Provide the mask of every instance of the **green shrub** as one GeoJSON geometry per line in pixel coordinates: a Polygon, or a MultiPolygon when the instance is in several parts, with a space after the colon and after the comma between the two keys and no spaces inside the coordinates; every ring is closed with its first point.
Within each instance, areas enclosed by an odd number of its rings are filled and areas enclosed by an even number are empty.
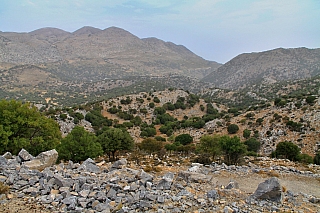
{"type": "Polygon", "coordinates": [[[314,160],[314,164],[320,165],[320,151],[318,151],[314,157],[313,162],[314,160]]]}
{"type": "Polygon", "coordinates": [[[238,125],[234,124],[230,124],[227,129],[228,133],[231,134],[235,134],[239,129],[238,125]]]}
{"type": "Polygon", "coordinates": [[[273,153],[274,157],[281,158],[290,159],[288,160],[294,161],[299,160],[300,148],[296,145],[291,142],[285,141],[277,144],[275,152],[273,153]]]}
{"type": "Polygon", "coordinates": [[[191,134],[182,134],[175,137],[175,142],[177,142],[183,145],[185,145],[189,144],[193,142],[193,140],[192,136],[189,135],[191,134]]]}
{"type": "Polygon", "coordinates": [[[66,137],[61,140],[61,144],[58,145],[57,150],[59,154],[59,159],[57,160],[67,160],[65,161],[71,160],[75,162],[79,162],[87,159],[88,158],[94,158],[98,156],[103,154],[103,151],[101,145],[97,141],[97,140],[96,136],[92,133],[87,132],[83,127],[77,126],[66,136],[66,137]]]}
{"type": "Polygon", "coordinates": [[[243,132],[243,137],[247,139],[250,137],[251,133],[251,131],[247,129],[246,128],[243,132]]]}
{"type": "Polygon", "coordinates": [[[243,143],[246,145],[247,145],[247,150],[249,151],[256,152],[256,154],[259,150],[261,145],[260,141],[259,141],[255,138],[251,138],[247,140],[243,143]]]}
{"type": "Polygon", "coordinates": [[[313,163],[313,159],[310,155],[306,154],[299,154],[298,157],[298,161],[305,164],[311,164],[313,163]]]}

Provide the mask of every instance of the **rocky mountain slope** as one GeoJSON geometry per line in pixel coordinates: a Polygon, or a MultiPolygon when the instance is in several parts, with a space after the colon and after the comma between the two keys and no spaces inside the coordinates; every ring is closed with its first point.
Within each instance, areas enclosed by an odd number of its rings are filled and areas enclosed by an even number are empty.
{"type": "Polygon", "coordinates": [[[203,79],[205,81],[212,82],[216,87],[228,89],[239,89],[247,87],[253,84],[267,83],[267,84],[290,80],[310,78],[320,74],[320,49],[295,48],[289,49],[279,48],[273,50],[255,53],[246,53],[239,55],[214,71],[203,79]]]}
{"type": "Polygon", "coordinates": [[[18,65],[35,65],[41,67],[60,78],[78,80],[98,80],[106,78],[122,77],[129,75],[139,75],[144,74],[157,75],[167,73],[177,73],[190,75],[201,78],[220,66],[218,63],[205,60],[193,53],[184,46],[167,42],[154,38],[141,39],[127,31],[116,27],[112,27],[102,30],[91,27],[84,27],[71,33],[55,28],[43,28],[27,33],[0,32],[0,69],[6,69],[18,65]]]}

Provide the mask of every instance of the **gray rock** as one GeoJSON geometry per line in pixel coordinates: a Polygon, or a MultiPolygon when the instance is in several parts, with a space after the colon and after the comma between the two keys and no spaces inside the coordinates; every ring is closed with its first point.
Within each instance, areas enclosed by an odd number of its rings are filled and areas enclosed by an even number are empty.
{"type": "Polygon", "coordinates": [[[28,161],[34,158],[31,154],[28,153],[25,149],[21,149],[21,150],[18,154],[18,156],[22,162],[27,161],[28,161]]]}
{"type": "Polygon", "coordinates": [[[190,191],[185,190],[181,190],[177,195],[178,196],[190,196],[193,194],[189,192],[190,191]]]}
{"type": "Polygon", "coordinates": [[[64,198],[62,201],[62,203],[67,204],[65,205],[70,205],[78,203],[77,202],[77,198],[74,196],[69,196],[71,197],[64,198]]]}
{"type": "Polygon", "coordinates": [[[320,203],[320,198],[312,197],[309,199],[309,202],[316,204],[320,203]]]}
{"type": "Polygon", "coordinates": [[[58,185],[60,187],[70,187],[74,184],[73,183],[72,179],[68,178],[64,178],[60,175],[56,174],[54,176],[54,184],[58,185]]]}
{"type": "Polygon", "coordinates": [[[170,172],[169,172],[165,174],[158,184],[157,187],[158,190],[167,190],[171,188],[171,185],[173,181],[174,177],[174,173],[170,172]]]}
{"type": "Polygon", "coordinates": [[[165,197],[163,196],[158,196],[157,198],[157,202],[160,203],[164,203],[165,201],[165,197]]]}
{"type": "Polygon", "coordinates": [[[107,197],[111,199],[116,197],[117,191],[115,189],[111,188],[107,194],[107,197]]]}
{"type": "Polygon", "coordinates": [[[153,178],[153,176],[147,173],[143,170],[141,170],[138,175],[138,178],[142,180],[143,182],[147,182],[148,181],[152,182],[153,178]]]}
{"type": "Polygon", "coordinates": [[[0,167],[2,167],[7,166],[8,162],[8,161],[5,157],[1,156],[0,157],[0,167]]]}
{"type": "Polygon", "coordinates": [[[191,172],[187,171],[180,171],[178,175],[178,177],[179,177],[188,182],[192,182],[199,183],[207,182],[211,180],[212,176],[202,174],[202,173],[191,172]]]}
{"type": "Polygon", "coordinates": [[[96,164],[91,158],[86,159],[83,163],[82,163],[78,169],[81,170],[83,170],[89,172],[96,173],[100,172],[100,169],[96,164]]]}
{"type": "Polygon", "coordinates": [[[5,157],[3,158],[9,159],[13,159],[13,157],[11,153],[9,152],[7,152],[1,156],[5,157]]]}
{"type": "Polygon", "coordinates": [[[107,211],[108,208],[110,213],[110,209],[108,204],[104,203],[101,203],[97,204],[94,208],[94,210],[99,211],[97,212],[108,211],[108,209],[107,211]]]}
{"type": "Polygon", "coordinates": [[[268,200],[278,202],[282,202],[283,197],[282,188],[279,181],[276,177],[271,177],[273,178],[268,179],[264,182],[259,184],[258,187],[254,193],[251,197],[251,198],[256,199],[268,200]]]}
{"type": "Polygon", "coordinates": [[[211,199],[215,200],[219,198],[219,195],[217,191],[215,190],[211,190],[207,192],[207,198],[211,198],[211,199]]]}
{"type": "Polygon", "coordinates": [[[23,162],[23,165],[30,169],[34,170],[38,170],[41,171],[48,167],[49,167],[55,164],[58,158],[58,153],[55,149],[40,153],[37,157],[32,159],[29,161],[23,162]]]}
{"type": "Polygon", "coordinates": [[[229,184],[224,188],[227,189],[239,189],[239,184],[236,182],[233,181],[229,182],[229,184]]]}
{"type": "Polygon", "coordinates": [[[150,202],[142,200],[140,200],[139,205],[140,208],[152,208],[152,204],[150,202]]]}
{"type": "Polygon", "coordinates": [[[112,167],[111,165],[111,170],[116,169],[121,169],[125,167],[126,167],[127,163],[127,160],[125,159],[121,159],[113,163],[112,167]]]}

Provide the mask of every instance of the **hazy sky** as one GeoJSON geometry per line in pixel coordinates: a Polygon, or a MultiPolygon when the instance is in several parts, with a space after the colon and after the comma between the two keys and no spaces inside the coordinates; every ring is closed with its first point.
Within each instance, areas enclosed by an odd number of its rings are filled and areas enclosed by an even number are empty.
{"type": "Polygon", "coordinates": [[[263,51],[281,47],[290,48],[299,47],[320,48],[320,0],[0,0],[0,31],[29,32],[42,27],[55,27],[72,32],[84,26],[91,26],[103,29],[113,26],[122,28],[141,38],[153,37],[183,45],[198,55],[206,59],[224,63],[241,53],[263,51]]]}

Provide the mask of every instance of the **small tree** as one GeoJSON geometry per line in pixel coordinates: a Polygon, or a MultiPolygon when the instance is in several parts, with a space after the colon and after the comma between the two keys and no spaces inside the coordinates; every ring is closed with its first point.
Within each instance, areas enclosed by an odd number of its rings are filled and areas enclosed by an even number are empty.
{"type": "Polygon", "coordinates": [[[238,125],[234,124],[230,124],[227,129],[228,133],[231,134],[235,134],[239,129],[238,125]]]}
{"type": "Polygon", "coordinates": [[[139,143],[139,147],[141,150],[145,150],[148,154],[156,153],[154,152],[159,152],[163,147],[163,143],[161,141],[157,141],[157,140],[150,138],[146,138],[148,139],[144,139],[141,143],[140,145],[139,143]]]}
{"type": "Polygon", "coordinates": [[[216,136],[205,135],[200,138],[200,142],[197,147],[197,148],[201,153],[206,154],[207,154],[211,155],[213,160],[215,160],[216,156],[220,155],[221,153],[220,138],[220,136],[214,135],[216,136]]]}
{"type": "Polygon", "coordinates": [[[180,134],[182,135],[178,135],[175,139],[175,142],[179,142],[180,144],[185,145],[189,144],[193,142],[193,140],[192,136],[189,135],[191,134],[180,134]]]}
{"type": "Polygon", "coordinates": [[[61,138],[61,134],[58,123],[51,119],[50,119],[40,113],[36,107],[32,106],[28,103],[23,104],[20,102],[13,100],[10,101],[2,100],[0,102],[0,155],[8,151],[15,155],[23,148],[27,150],[31,155],[37,155],[42,152],[47,150],[54,149],[59,143],[61,138]]]}
{"type": "Polygon", "coordinates": [[[59,154],[59,159],[62,160],[71,160],[75,162],[79,162],[87,159],[88,158],[94,158],[103,154],[101,146],[97,141],[97,139],[95,135],[86,131],[83,127],[77,126],[66,136],[66,137],[62,139],[61,143],[57,148],[57,150],[59,154]]]}
{"type": "Polygon", "coordinates": [[[109,129],[108,129],[100,135],[98,137],[98,141],[101,145],[104,153],[108,154],[109,157],[112,157],[113,161],[115,158],[115,154],[117,151],[124,150],[132,150],[134,146],[134,142],[132,138],[129,133],[125,130],[123,130],[116,128],[111,128],[109,129]]]}
{"type": "Polygon", "coordinates": [[[220,139],[220,145],[222,150],[224,154],[224,161],[229,165],[233,164],[237,164],[240,162],[241,158],[246,152],[246,147],[242,142],[241,144],[240,138],[236,136],[232,137],[225,135],[227,136],[222,136],[220,139]]]}

